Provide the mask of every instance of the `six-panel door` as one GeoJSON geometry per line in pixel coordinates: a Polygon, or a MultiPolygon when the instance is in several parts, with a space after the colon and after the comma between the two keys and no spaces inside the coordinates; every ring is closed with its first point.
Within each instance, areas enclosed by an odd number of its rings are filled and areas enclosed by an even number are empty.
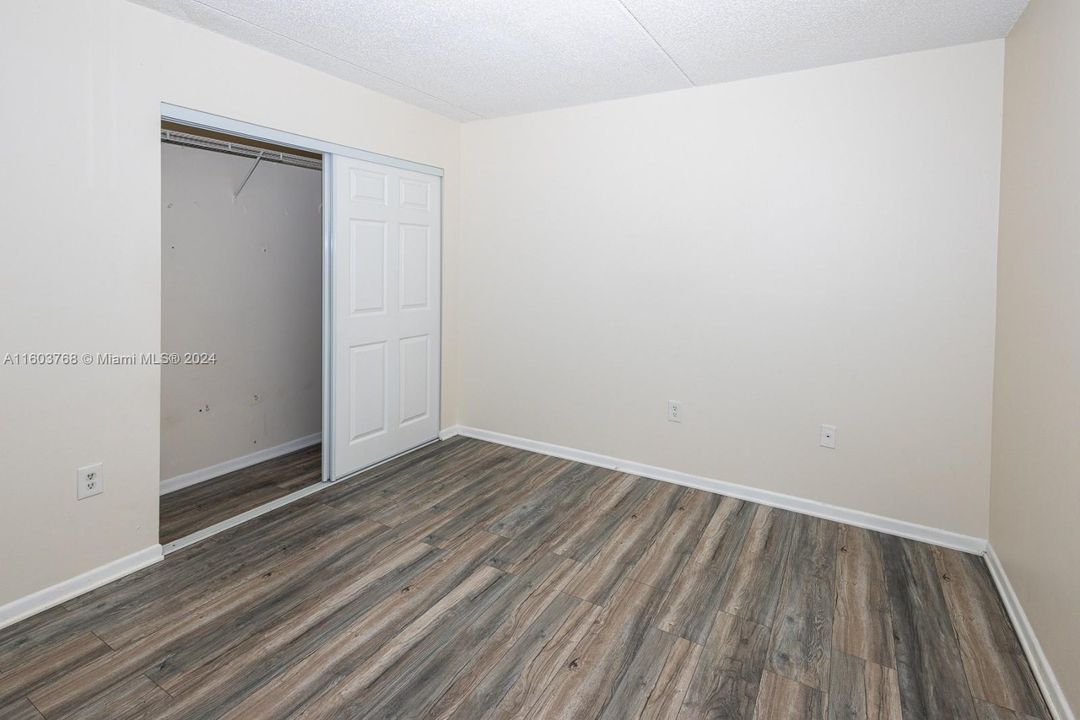
{"type": "Polygon", "coordinates": [[[334,472],[335,480],[438,437],[440,333],[440,178],[340,156],[333,156],[333,364],[334,472]]]}

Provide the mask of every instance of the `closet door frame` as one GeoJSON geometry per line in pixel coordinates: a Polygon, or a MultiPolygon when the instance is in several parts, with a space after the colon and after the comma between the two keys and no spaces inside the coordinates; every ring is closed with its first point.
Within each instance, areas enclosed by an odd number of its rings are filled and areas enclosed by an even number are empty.
{"type": "MultiPolygon", "coordinates": [[[[392,167],[442,178],[445,174],[442,168],[321,140],[168,103],[161,102],[161,119],[318,153],[323,155],[323,196],[322,219],[323,277],[322,300],[323,304],[322,417],[322,481],[331,483],[337,474],[333,465],[334,410],[333,383],[333,332],[332,281],[335,246],[333,235],[333,155],[345,156],[392,167]]],[[[439,389],[435,396],[437,417],[441,417],[442,354],[440,346],[435,356],[438,361],[437,374],[439,389]]],[[[439,217],[444,218],[444,194],[440,193],[439,217]]],[[[441,295],[443,270],[441,261],[437,270],[441,295]]],[[[442,247],[442,222],[435,241],[442,247]]],[[[441,340],[443,322],[440,308],[439,328],[441,340]]]]}

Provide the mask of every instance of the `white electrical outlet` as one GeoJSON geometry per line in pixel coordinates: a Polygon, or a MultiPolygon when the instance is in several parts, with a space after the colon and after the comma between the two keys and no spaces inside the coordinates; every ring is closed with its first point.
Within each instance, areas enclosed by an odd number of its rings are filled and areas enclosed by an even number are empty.
{"type": "Polygon", "coordinates": [[[77,498],[80,500],[103,493],[103,479],[102,464],[98,463],[78,468],[77,474],[77,498]]]}
{"type": "Polygon", "coordinates": [[[820,430],[820,446],[831,449],[836,449],[837,445],[837,430],[836,426],[822,424],[820,430]]]}
{"type": "Polygon", "coordinates": [[[682,406],[681,402],[673,400],[669,400],[667,404],[667,420],[671,422],[680,423],[682,422],[682,406]]]}

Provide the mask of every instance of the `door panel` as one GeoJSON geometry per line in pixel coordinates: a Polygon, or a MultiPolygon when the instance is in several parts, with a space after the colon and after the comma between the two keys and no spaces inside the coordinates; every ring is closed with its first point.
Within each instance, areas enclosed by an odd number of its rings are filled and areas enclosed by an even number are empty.
{"type": "Polygon", "coordinates": [[[385,311],[386,259],[386,223],[380,221],[358,220],[351,220],[349,227],[350,235],[350,274],[349,285],[351,300],[350,304],[353,314],[385,311]]]}
{"type": "Polygon", "coordinates": [[[440,291],[440,178],[334,155],[333,239],[334,358],[332,398],[334,422],[334,476],[338,479],[437,437],[439,419],[440,291]]]}
{"type": "Polygon", "coordinates": [[[419,336],[402,340],[400,353],[401,361],[400,375],[401,379],[401,425],[423,420],[430,414],[429,395],[429,380],[431,375],[430,336],[419,336]]]}
{"type": "Polygon", "coordinates": [[[430,255],[430,227],[402,224],[400,228],[400,287],[401,291],[400,304],[401,309],[423,309],[427,307],[430,295],[431,272],[429,259],[430,255]]]}
{"type": "Polygon", "coordinates": [[[386,419],[389,414],[386,395],[386,350],[387,342],[377,342],[351,347],[350,352],[349,383],[349,439],[351,443],[386,431],[386,419]]]}

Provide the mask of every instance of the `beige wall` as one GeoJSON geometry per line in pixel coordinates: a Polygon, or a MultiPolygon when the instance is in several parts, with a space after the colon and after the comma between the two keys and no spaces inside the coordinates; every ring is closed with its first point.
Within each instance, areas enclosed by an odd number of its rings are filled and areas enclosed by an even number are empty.
{"type": "Polygon", "coordinates": [[[995,41],[707,87],[463,125],[463,254],[461,260],[461,420],[464,424],[786,493],[983,538],[987,534],[1003,42],[995,41]],[[839,426],[839,448],[833,452],[817,446],[822,422],[839,426]],[[666,422],[667,399],[684,402],[684,423],[666,422]]]}
{"type": "Polygon", "coordinates": [[[1080,416],[1080,4],[1073,0],[1033,0],[1007,40],[995,383],[990,540],[1073,707],[1080,709],[1080,416]]]}
{"type": "Polygon", "coordinates": [[[161,481],[320,433],[322,423],[322,172],[268,161],[258,165],[238,197],[233,196],[253,167],[253,159],[171,144],[162,144],[162,351],[175,353],[214,352],[215,362],[208,364],[179,364],[162,366],[161,481]]]}
{"type": "MultiPolygon", "coordinates": [[[[445,235],[447,285],[445,338],[453,338],[458,211],[459,124],[121,0],[70,0],[59,4],[15,0],[0,4],[0,96],[0,198],[0,352],[148,352],[160,348],[160,191],[159,102],[164,101],[296,133],[446,168],[445,235]]],[[[0,515],[0,605],[157,543],[160,375],[155,367],[0,367],[0,429],[5,467],[0,515]],[[75,498],[75,468],[96,461],[104,461],[105,494],[79,502],[75,498]]],[[[454,355],[445,348],[444,422],[453,421],[454,355]]]]}

